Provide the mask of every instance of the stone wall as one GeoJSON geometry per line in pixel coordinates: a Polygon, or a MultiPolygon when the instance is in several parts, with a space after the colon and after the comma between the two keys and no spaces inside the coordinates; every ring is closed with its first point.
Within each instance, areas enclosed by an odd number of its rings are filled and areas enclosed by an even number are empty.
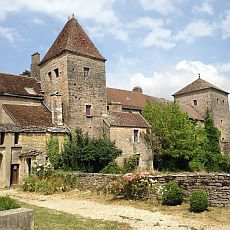
{"type": "MultiPolygon", "coordinates": [[[[158,181],[159,184],[163,185],[168,182],[172,180],[177,181],[180,186],[184,189],[186,198],[188,198],[190,193],[195,190],[202,189],[206,191],[209,197],[210,204],[213,206],[230,206],[230,174],[218,173],[209,174],[201,173],[203,174],[195,173],[185,173],[183,174],[167,174],[161,175],[151,176],[152,179],[158,181]]],[[[79,180],[79,190],[89,190],[93,192],[97,191],[97,192],[101,191],[105,188],[108,183],[114,180],[120,176],[117,175],[93,174],[82,173],[80,174],[74,174],[79,180]]]]}
{"type": "Polygon", "coordinates": [[[15,209],[4,211],[0,211],[0,230],[33,230],[34,228],[33,210],[22,208],[18,208],[20,209],[15,209]]]}

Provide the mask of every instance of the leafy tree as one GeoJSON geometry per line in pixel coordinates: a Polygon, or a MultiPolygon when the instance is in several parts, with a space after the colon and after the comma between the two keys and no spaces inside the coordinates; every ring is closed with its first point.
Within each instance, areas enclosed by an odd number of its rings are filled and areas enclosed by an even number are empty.
{"type": "Polygon", "coordinates": [[[209,110],[207,108],[206,114],[205,123],[204,121],[206,135],[207,137],[207,150],[212,153],[215,154],[219,154],[221,153],[220,144],[220,138],[221,134],[219,130],[215,127],[213,119],[209,110]]]}
{"type": "Polygon", "coordinates": [[[158,167],[162,169],[172,170],[181,169],[188,169],[188,165],[189,161],[193,158],[194,154],[200,149],[199,143],[203,138],[203,134],[197,126],[191,121],[186,113],[184,113],[176,102],[164,104],[161,104],[153,102],[149,102],[147,106],[144,109],[142,113],[146,120],[150,123],[151,127],[151,132],[152,137],[148,137],[148,141],[151,140],[151,145],[154,152],[158,155],[155,159],[155,164],[158,159],[158,167]]]}
{"type": "Polygon", "coordinates": [[[71,141],[65,144],[63,153],[62,154],[62,167],[66,169],[83,171],[84,172],[98,172],[107,165],[111,162],[115,160],[121,154],[121,150],[116,147],[114,142],[110,141],[109,139],[105,137],[97,139],[91,139],[87,134],[83,134],[82,130],[77,129],[73,135],[71,141]]]}
{"type": "Polygon", "coordinates": [[[57,137],[52,135],[51,135],[49,139],[46,142],[46,153],[49,158],[50,162],[54,168],[55,169],[57,169],[59,166],[60,155],[59,150],[59,142],[57,137]]]}

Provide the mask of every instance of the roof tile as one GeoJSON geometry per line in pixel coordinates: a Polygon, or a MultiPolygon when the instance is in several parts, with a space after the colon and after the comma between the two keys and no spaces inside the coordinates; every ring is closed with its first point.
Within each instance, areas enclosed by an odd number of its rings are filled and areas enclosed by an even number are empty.
{"type": "Polygon", "coordinates": [[[93,43],[80,25],[75,18],[71,18],[65,25],[64,27],[50,48],[41,62],[42,63],[43,63],[59,55],[65,51],[67,51],[86,56],[99,59],[104,61],[106,60],[100,53],[94,45],[93,43]]]}
{"type": "Polygon", "coordinates": [[[130,91],[126,90],[117,89],[113,88],[107,88],[107,103],[110,104],[112,103],[110,102],[120,102],[122,106],[122,108],[127,109],[132,109],[141,110],[144,108],[148,101],[153,101],[161,103],[167,102],[165,99],[154,97],[143,94],[139,92],[130,91]]]}
{"type": "Polygon", "coordinates": [[[146,128],[150,127],[150,126],[144,118],[138,113],[120,112],[111,112],[106,119],[110,125],[111,126],[123,127],[146,128]]]}
{"type": "Polygon", "coordinates": [[[201,90],[206,89],[211,89],[209,88],[215,89],[217,90],[228,94],[228,93],[221,89],[204,80],[200,78],[199,78],[193,82],[182,89],[178,91],[174,94],[173,95],[173,96],[177,96],[178,95],[192,92],[201,90]]]}
{"type": "Polygon", "coordinates": [[[32,106],[18,105],[14,105],[4,104],[3,107],[6,112],[12,119],[15,123],[16,125],[29,126],[48,127],[53,126],[52,121],[52,117],[51,113],[48,109],[43,106],[32,106]]]}
{"type": "Polygon", "coordinates": [[[15,75],[0,73],[0,94],[11,94],[25,96],[41,97],[42,95],[40,94],[41,90],[41,87],[39,82],[34,78],[26,77],[15,75]]]}

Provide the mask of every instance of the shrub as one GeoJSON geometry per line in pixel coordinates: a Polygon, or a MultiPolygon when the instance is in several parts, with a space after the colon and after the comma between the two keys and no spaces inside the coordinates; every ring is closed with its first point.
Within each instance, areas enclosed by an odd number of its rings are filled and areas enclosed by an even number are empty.
{"type": "Polygon", "coordinates": [[[47,162],[44,164],[43,164],[38,161],[33,161],[32,173],[40,178],[46,178],[50,176],[54,173],[54,169],[53,168],[49,162],[47,162]]]}
{"type": "Polygon", "coordinates": [[[135,174],[131,173],[126,173],[126,174],[116,180],[109,183],[106,189],[106,192],[112,194],[116,197],[121,197],[127,199],[148,199],[152,197],[155,197],[158,201],[162,190],[160,185],[159,187],[157,181],[153,180],[149,174],[150,173],[139,173],[135,174]]]}
{"type": "Polygon", "coordinates": [[[114,161],[112,162],[111,162],[100,171],[100,173],[109,174],[119,174],[123,173],[123,168],[118,166],[116,162],[114,161]]]}
{"type": "Polygon", "coordinates": [[[13,199],[8,196],[1,196],[0,199],[0,211],[2,211],[12,209],[20,208],[20,205],[13,199]]]}
{"type": "Polygon", "coordinates": [[[206,192],[202,191],[195,191],[191,193],[189,201],[190,203],[190,210],[194,212],[202,212],[207,209],[209,204],[208,200],[208,196],[207,196],[206,192]]]}
{"type": "Polygon", "coordinates": [[[60,159],[61,155],[60,157],[59,146],[59,142],[57,137],[52,135],[51,135],[49,139],[46,142],[46,152],[52,165],[54,168],[55,169],[59,168],[60,164],[60,159]]]}
{"type": "Polygon", "coordinates": [[[87,134],[83,134],[82,129],[77,129],[72,135],[71,140],[64,145],[64,149],[61,155],[60,165],[62,169],[69,170],[75,170],[85,172],[94,172],[96,173],[103,169],[109,163],[115,160],[119,156],[121,155],[122,151],[116,147],[114,142],[109,139],[105,137],[97,139],[91,138],[87,134]]]}
{"type": "Polygon", "coordinates": [[[183,200],[183,191],[175,181],[171,181],[167,183],[163,190],[162,199],[162,204],[165,205],[169,205],[171,206],[178,205],[182,204],[183,200]]]}
{"type": "Polygon", "coordinates": [[[68,191],[74,188],[75,188],[77,181],[76,177],[70,174],[66,174],[61,172],[53,172],[52,174],[46,177],[42,177],[39,175],[30,175],[26,178],[24,180],[22,186],[23,191],[38,192],[48,195],[48,194],[52,194],[56,192],[63,192],[68,191]]]}
{"type": "Polygon", "coordinates": [[[125,173],[129,173],[132,172],[137,169],[139,160],[139,155],[133,155],[129,157],[124,160],[124,164],[123,168],[125,173]]]}

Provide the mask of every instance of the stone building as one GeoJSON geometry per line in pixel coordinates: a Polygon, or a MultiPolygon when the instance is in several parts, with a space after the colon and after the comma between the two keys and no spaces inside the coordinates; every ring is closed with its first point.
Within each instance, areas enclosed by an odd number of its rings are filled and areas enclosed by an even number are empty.
{"type": "Polygon", "coordinates": [[[174,94],[174,98],[180,105],[193,107],[202,117],[206,117],[205,116],[207,109],[211,112],[215,125],[221,132],[221,142],[222,150],[225,155],[230,155],[230,117],[228,97],[228,93],[223,90],[200,78],[199,74],[199,78],[174,94]]]}
{"type": "Polygon", "coordinates": [[[45,150],[47,138],[52,134],[57,136],[62,143],[65,135],[68,131],[65,127],[57,126],[52,122],[52,116],[51,112],[43,103],[43,97],[39,83],[36,79],[27,77],[4,74],[0,74],[0,187],[8,187],[12,184],[20,183],[25,175],[31,171],[32,161],[39,158],[40,160],[45,161],[46,159],[45,150]]]}
{"type": "MultiPolygon", "coordinates": [[[[135,154],[139,156],[139,167],[152,167],[152,153],[144,138],[145,134],[150,126],[142,116],[141,111],[149,100],[161,103],[169,102],[162,98],[145,95],[140,87],[135,87],[132,91],[110,88],[106,88],[105,59],[100,53],[75,18],[70,18],[42,60],[40,60],[40,53],[32,54],[31,70],[23,73],[23,77],[7,74],[0,74],[0,187],[9,186],[16,183],[20,183],[24,176],[30,173],[32,164],[35,159],[47,160],[45,149],[47,139],[52,135],[56,135],[62,144],[65,137],[77,128],[81,128],[84,132],[88,132],[91,137],[99,137],[105,132],[123,151],[123,155],[116,160],[122,165],[125,158],[135,154]]],[[[211,109],[216,124],[222,132],[223,149],[228,149],[229,137],[229,114],[227,93],[205,81],[200,79],[174,94],[174,98],[180,103],[183,110],[195,121],[204,122],[204,112],[207,106],[211,109]]]]}

